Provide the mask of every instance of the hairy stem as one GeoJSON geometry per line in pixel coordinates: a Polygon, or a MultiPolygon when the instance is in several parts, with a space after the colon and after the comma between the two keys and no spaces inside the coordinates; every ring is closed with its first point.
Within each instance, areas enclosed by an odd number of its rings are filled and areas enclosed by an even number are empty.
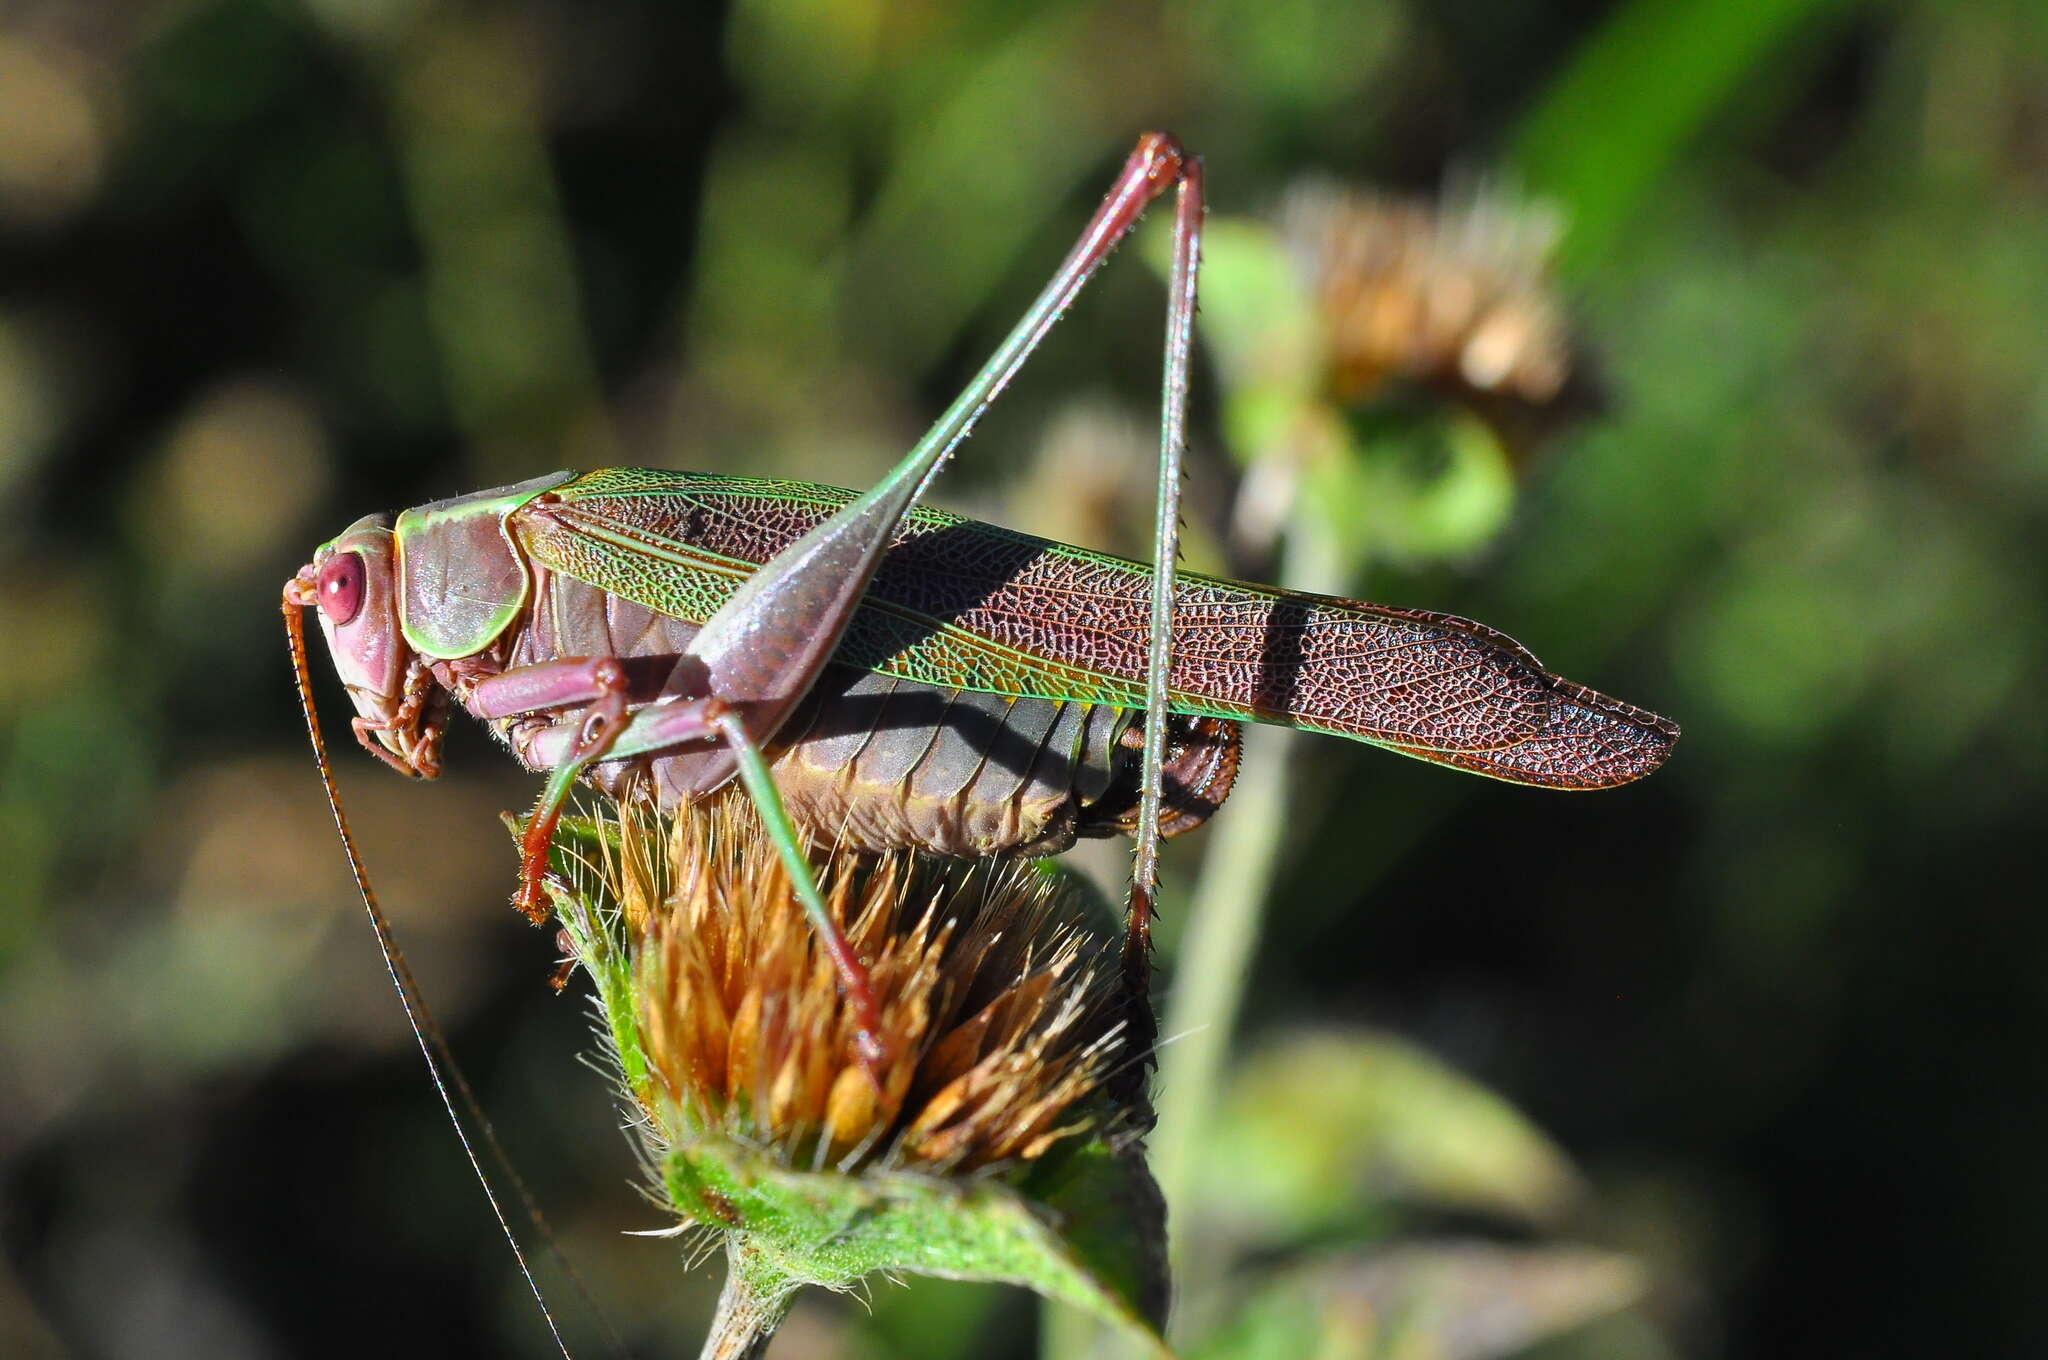
{"type": "Polygon", "coordinates": [[[747,1250],[736,1237],[728,1240],[728,1272],[711,1328],[699,1360],[756,1360],[765,1355],[771,1338],[790,1307],[795,1291],[786,1287],[766,1286],[750,1266],[747,1250]]]}

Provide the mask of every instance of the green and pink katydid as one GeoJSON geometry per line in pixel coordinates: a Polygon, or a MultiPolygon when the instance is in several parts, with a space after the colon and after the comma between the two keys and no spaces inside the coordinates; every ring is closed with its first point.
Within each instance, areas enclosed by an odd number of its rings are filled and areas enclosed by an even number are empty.
{"type": "Polygon", "coordinates": [[[869,1036],[875,1032],[867,979],[810,886],[803,839],[954,855],[1057,852],[1079,835],[1137,831],[1129,963],[1141,974],[1157,837],[1197,824],[1227,795],[1242,719],[1342,735],[1509,782],[1563,789],[1610,788],[1654,771],[1678,736],[1674,724],[1551,675],[1512,638],[1467,620],[1174,572],[1173,543],[1201,211],[1199,166],[1164,135],[1148,134],[1050,285],[966,391],[892,473],[866,494],[806,484],[631,469],[555,475],[354,524],[286,585],[287,613],[314,606],[356,713],[358,740],[401,772],[432,777],[450,700],[493,725],[527,766],[550,776],[525,837],[519,904],[539,921],[547,848],[558,813],[578,778],[617,792],[638,786],[666,804],[703,795],[739,774],[767,818],[869,1036]],[[918,507],[935,472],[1151,200],[1178,185],[1168,326],[1158,562],[1150,567],[918,507]]]}
{"type": "Polygon", "coordinates": [[[437,775],[441,734],[454,702],[490,723],[547,785],[524,832],[518,905],[540,921],[548,847],[561,809],[577,780],[673,802],[742,778],[841,977],[871,1071],[878,1062],[876,1004],[866,975],[816,891],[804,839],[955,855],[1053,853],[1081,834],[1136,833],[1124,966],[1131,1014],[1143,1024],[1157,840],[1198,823],[1229,793],[1242,719],[1339,734],[1510,782],[1565,789],[1609,788],[1654,771],[1679,735],[1673,723],[1552,676],[1513,639],[1467,620],[1175,573],[1178,501],[1202,215],[1201,167],[1168,135],[1145,134],[1059,271],[975,379],[891,473],[865,494],[803,484],[632,470],[557,475],[355,523],[285,584],[282,604],[305,720],[342,841],[389,970],[453,1125],[551,1329],[551,1316],[457,1108],[503,1163],[534,1222],[541,1220],[461,1076],[394,942],[339,806],[312,697],[302,615],[313,609],[356,711],[353,732],[367,749],[406,775],[437,775]],[[918,507],[936,472],[1146,207],[1177,189],[1166,335],[1156,562],[1148,567],[918,507]]]}

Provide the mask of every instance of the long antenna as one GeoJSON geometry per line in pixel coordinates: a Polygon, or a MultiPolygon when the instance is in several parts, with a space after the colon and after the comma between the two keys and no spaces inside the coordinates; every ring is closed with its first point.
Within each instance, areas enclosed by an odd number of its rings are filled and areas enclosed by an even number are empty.
{"type": "Polygon", "coordinates": [[[458,1099],[496,1162],[501,1166],[549,1252],[598,1321],[615,1356],[625,1357],[624,1346],[549,1230],[538,1205],[501,1144],[423,996],[376,897],[341,806],[313,697],[304,634],[303,610],[314,603],[296,576],[285,585],[282,608],[299,699],[324,789],[352,875],[367,912],[386,968],[457,1138],[563,1359],[573,1360],[496,1191],[479,1158],[457,1106],[458,1099]]]}

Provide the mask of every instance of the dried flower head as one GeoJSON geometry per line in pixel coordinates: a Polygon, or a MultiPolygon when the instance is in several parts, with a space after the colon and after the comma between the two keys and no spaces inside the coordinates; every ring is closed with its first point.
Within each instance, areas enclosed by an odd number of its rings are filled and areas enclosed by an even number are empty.
{"type": "Polygon", "coordinates": [[[1062,1138],[1097,1131],[1111,1114],[1097,1093],[1120,1048],[1102,943],[1060,915],[1059,886],[1024,864],[964,867],[832,855],[820,875],[828,903],[868,968],[880,1009],[887,1064],[878,1081],[854,1059],[854,1022],[828,957],[802,914],[782,865],[745,796],[734,792],[672,816],[627,813],[603,875],[633,943],[638,1036],[648,1075],[639,1097],[658,1132],[674,1136],[713,1131],[784,1149],[791,1161],[848,1170],[873,1165],[963,1170],[1038,1158],[1062,1138]]]}
{"type": "Polygon", "coordinates": [[[1391,383],[1404,382],[1453,393],[1490,414],[1503,403],[1539,410],[1570,396],[1575,369],[1583,369],[1550,274],[1562,223],[1554,211],[1485,186],[1453,191],[1437,203],[1310,185],[1293,192],[1283,213],[1283,231],[1314,297],[1329,339],[1337,397],[1346,401],[1364,400],[1391,383]]]}

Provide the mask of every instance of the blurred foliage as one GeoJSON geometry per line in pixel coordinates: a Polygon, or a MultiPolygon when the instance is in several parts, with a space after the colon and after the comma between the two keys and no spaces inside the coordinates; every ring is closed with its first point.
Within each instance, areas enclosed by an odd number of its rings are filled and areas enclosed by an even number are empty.
{"type": "MultiPolygon", "coordinates": [[[[1361,1260],[1311,1258],[1261,1283],[1249,1305],[1191,1353],[1194,1360],[1290,1360],[1479,1360],[1528,1352],[1533,1341],[1575,1328],[1630,1303],[1644,1285],[1638,1269],[1624,1258],[1583,1249],[1464,1244],[1380,1250],[1361,1260]]],[[[1600,1354],[1612,1357],[1655,1352],[1617,1346],[1611,1333],[1602,1338],[1600,1354]]]]}
{"type": "MultiPolygon", "coordinates": [[[[1465,1251],[1489,1303],[1513,1302],[1506,1266],[1569,1250],[1633,1274],[1503,1341],[1563,1355],[2028,1354],[2047,1348],[2033,1268],[2048,1210],[2038,1038],[2048,1017],[2034,844],[2048,791],[2048,573],[2037,545],[2048,520],[2048,14],[2035,1],[1453,3],[743,0],[729,8],[549,0],[21,0],[0,10],[0,647],[0,1354],[106,1356],[549,1353],[425,1084],[350,897],[298,733],[272,603],[312,545],[359,515],[569,466],[623,460],[864,484],[922,429],[1041,284],[1137,130],[1166,125],[1207,156],[1214,217],[1190,508],[1190,562],[1271,572],[1281,515],[1248,539],[1276,427],[1333,405],[1275,230],[1304,179],[1424,197],[1474,175],[1551,204],[1565,224],[1558,258],[1606,405],[1521,461],[1410,392],[1318,427],[1361,453],[1309,485],[1357,593],[1468,614],[1513,632],[1562,672],[1679,718],[1688,732],[1669,768],[1633,790],[1577,800],[1488,785],[1336,742],[1292,742],[1280,872],[1237,1031],[1254,1054],[1301,1030],[1378,1034],[1568,1161],[1581,1193],[1546,1220],[1379,1183],[1231,1264],[1215,1348],[1328,1308],[1389,1354],[1459,1354],[1415,1287],[1379,1284],[1426,1252],[1465,1251]],[[1460,465],[1486,474],[1440,523],[1396,510],[1460,465]]],[[[341,786],[424,983],[567,1248],[638,1354],[689,1351],[716,1282],[621,1228],[651,1226],[573,1011],[547,999],[550,946],[504,913],[512,869],[492,814],[532,794],[471,731],[439,787],[413,787],[344,752],[341,786]]],[[[1110,267],[947,474],[940,500],[1023,527],[1142,552],[1161,318],[1158,278],[1129,258],[1110,267]]],[[[776,1355],[1026,1355],[1033,1327],[1021,1293],[919,1283],[859,1306],[800,1306],[776,1355]]],[[[1167,866],[1177,889],[1236,806],[1167,866]]],[[[596,1333],[550,1277],[580,1354],[596,1333]]],[[[1332,1066],[1327,1113],[1370,1066],[1332,1066]]],[[[1289,1126],[1285,1109],[1227,1127],[1289,1126]]]]}
{"type": "Polygon", "coordinates": [[[1278,1242],[1340,1224],[1346,1216],[1404,1201],[1536,1222],[1554,1218],[1578,1189],[1564,1157],[1502,1101],[1421,1053],[1386,1037],[1332,1034],[1292,1036],[1244,1058],[1205,1141],[1203,1197],[1255,1241],[1278,1242]]]}

